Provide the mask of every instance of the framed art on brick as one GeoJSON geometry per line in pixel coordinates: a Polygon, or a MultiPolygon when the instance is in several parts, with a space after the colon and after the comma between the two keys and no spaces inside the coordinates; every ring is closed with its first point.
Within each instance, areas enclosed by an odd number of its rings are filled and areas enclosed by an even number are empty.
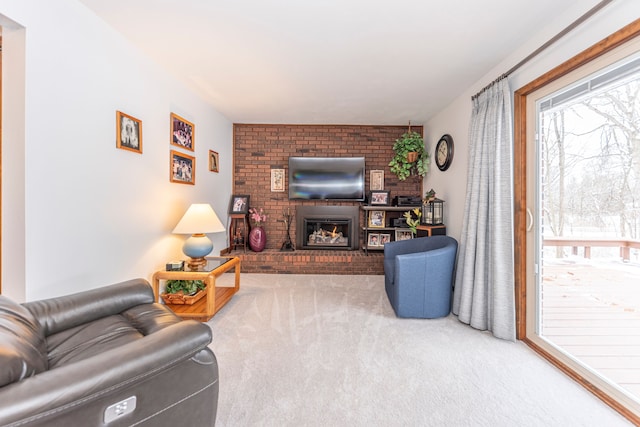
{"type": "Polygon", "coordinates": [[[285,192],[285,169],[271,169],[271,192],[285,192]]]}

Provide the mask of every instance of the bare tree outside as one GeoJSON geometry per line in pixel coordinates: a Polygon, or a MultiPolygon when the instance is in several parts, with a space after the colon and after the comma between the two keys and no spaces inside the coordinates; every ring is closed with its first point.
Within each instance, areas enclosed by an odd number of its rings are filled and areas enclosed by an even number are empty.
{"type": "Polygon", "coordinates": [[[540,335],[567,355],[599,373],[640,403],[640,305],[640,58],[633,67],[622,64],[619,72],[609,70],[556,92],[540,102],[538,108],[539,211],[541,239],[539,315],[540,335]]]}

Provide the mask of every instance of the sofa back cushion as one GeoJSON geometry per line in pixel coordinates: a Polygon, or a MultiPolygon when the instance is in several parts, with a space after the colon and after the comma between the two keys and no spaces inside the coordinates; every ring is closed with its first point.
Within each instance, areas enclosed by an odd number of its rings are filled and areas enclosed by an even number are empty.
{"type": "Polygon", "coordinates": [[[48,369],[48,365],[46,353],[46,343],[42,329],[36,320],[27,309],[0,294],[0,368],[0,387],[39,373],[48,369]]]}

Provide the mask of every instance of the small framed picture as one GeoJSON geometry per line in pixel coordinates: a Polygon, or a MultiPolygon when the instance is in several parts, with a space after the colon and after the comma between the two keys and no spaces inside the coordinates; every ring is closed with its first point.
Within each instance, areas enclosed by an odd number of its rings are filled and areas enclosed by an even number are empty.
{"type": "Polygon", "coordinates": [[[388,191],[382,191],[376,190],[378,191],[371,191],[369,195],[370,206],[371,205],[389,205],[390,203],[390,192],[388,191]]]}
{"type": "Polygon", "coordinates": [[[377,227],[382,228],[385,226],[385,211],[374,210],[370,211],[369,210],[368,222],[368,226],[373,228],[377,227]]]}
{"type": "Polygon", "coordinates": [[[285,169],[271,169],[271,192],[284,192],[285,188],[284,180],[285,180],[285,169]]]}
{"type": "Polygon", "coordinates": [[[170,182],[194,185],[195,183],[195,157],[176,151],[172,150],[170,152],[170,182]]]}
{"type": "Polygon", "coordinates": [[[395,233],[395,240],[398,241],[411,239],[413,238],[413,234],[411,230],[396,230],[395,233]]]}
{"type": "Polygon", "coordinates": [[[391,235],[389,234],[382,234],[381,232],[380,237],[380,245],[383,246],[391,241],[391,235]]]}
{"type": "Polygon", "coordinates": [[[219,171],[219,156],[218,152],[211,150],[209,150],[209,171],[218,173],[219,171]]]}
{"type": "Polygon", "coordinates": [[[371,191],[378,190],[383,190],[384,188],[384,170],[371,170],[370,173],[370,189],[371,191]]]}
{"type": "Polygon", "coordinates": [[[250,195],[232,195],[231,198],[229,208],[229,214],[247,214],[249,209],[249,205],[250,195]]]}
{"type": "Polygon", "coordinates": [[[368,236],[368,240],[367,245],[370,247],[379,247],[380,245],[380,235],[376,233],[369,233],[368,236]]]}
{"type": "Polygon", "coordinates": [[[142,154],[142,121],[119,111],[116,111],[116,147],[122,149],[131,151],[142,154]]]}
{"type": "Polygon", "coordinates": [[[187,149],[187,150],[194,151],[194,147],[195,143],[194,138],[195,128],[194,124],[171,112],[171,133],[170,140],[172,145],[187,149]]]}

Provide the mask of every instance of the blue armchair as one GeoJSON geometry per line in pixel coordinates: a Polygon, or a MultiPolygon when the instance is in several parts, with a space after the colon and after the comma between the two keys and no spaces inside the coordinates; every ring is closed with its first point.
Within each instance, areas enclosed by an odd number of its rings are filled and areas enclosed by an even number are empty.
{"type": "Polygon", "coordinates": [[[395,312],[398,317],[421,318],[435,318],[447,316],[450,312],[454,269],[458,244],[454,238],[447,236],[431,236],[387,243],[384,247],[384,257],[385,289],[390,302],[395,312]]]}

